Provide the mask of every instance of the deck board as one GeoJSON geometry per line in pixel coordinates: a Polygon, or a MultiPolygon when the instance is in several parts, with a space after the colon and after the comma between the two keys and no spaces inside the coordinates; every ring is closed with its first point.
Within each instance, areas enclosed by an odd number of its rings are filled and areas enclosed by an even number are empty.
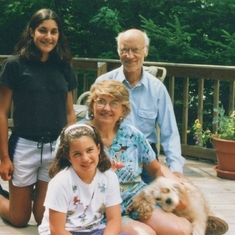
{"type": "MultiPolygon", "coordinates": [[[[215,216],[217,216],[225,220],[229,225],[229,230],[226,235],[235,235],[235,180],[229,180],[218,178],[213,168],[215,164],[210,162],[204,161],[198,161],[190,159],[187,159],[185,167],[184,174],[191,180],[201,189],[209,203],[213,212],[215,216]]],[[[36,224],[32,215],[29,224],[26,228],[15,228],[9,225],[0,219],[0,235],[9,235],[7,234],[16,235],[34,235],[38,234],[36,224]]],[[[7,189],[7,183],[0,179],[0,184],[1,182],[3,188],[7,189]]],[[[163,164],[165,158],[162,154],[159,159],[163,164]]]]}

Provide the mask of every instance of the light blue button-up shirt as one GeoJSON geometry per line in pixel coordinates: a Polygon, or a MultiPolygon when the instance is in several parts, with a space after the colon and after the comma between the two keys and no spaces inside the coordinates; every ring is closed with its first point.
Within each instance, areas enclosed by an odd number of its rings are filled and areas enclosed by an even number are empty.
{"type": "Polygon", "coordinates": [[[165,153],[168,166],[172,172],[179,172],[183,173],[183,167],[186,160],[181,155],[181,147],[180,138],[177,126],[174,112],[171,100],[168,92],[164,84],[158,79],[149,73],[143,70],[142,77],[139,83],[138,83],[133,87],[131,87],[125,77],[123,70],[123,65],[119,68],[111,71],[97,78],[96,83],[105,79],[110,79],[122,82],[127,88],[130,94],[131,112],[125,119],[123,123],[129,124],[134,126],[142,132],[150,143],[157,143],[156,123],[158,123],[161,133],[160,141],[165,153]]]}

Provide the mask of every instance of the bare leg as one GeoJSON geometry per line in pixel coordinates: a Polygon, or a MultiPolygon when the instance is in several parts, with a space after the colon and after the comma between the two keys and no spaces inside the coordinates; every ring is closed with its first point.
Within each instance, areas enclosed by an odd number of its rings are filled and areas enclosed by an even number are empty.
{"type": "Polygon", "coordinates": [[[35,219],[39,226],[40,223],[41,224],[42,219],[45,208],[43,205],[47,189],[48,183],[43,181],[38,180],[38,182],[36,184],[36,190],[34,203],[33,208],[33,212],[35,219]]]}
{"type": "Polygon", "coordinates": [[[190,222],[186,219],[181,217],[176,216],[175,214],[166,212],[161,209],[155,209],[152,214],[150,218],[146,220],[141,221],[149,226],[159,235],[173,235],[171,234],[178,235],[190,235],[192,231],[192,227],[190,222]]]}
{"type": "Polygon", "coordinates": [[[15,226],[17,227],[21,227],[25,226],[28,222],[30,218],[31,214],[31,197],[32,193],[33,185],[25,187],[17,187],[13,185],[11,181],[9,181],[9,188],[10,196],[9,200],[4,198],[0,194],[0,215],[10,223],[15,226]]]}
{"type": "Polygon", "coordinates": [[[137,221],[133,221],[123,226],[121,232],[122,232],[133,235],[157,235],[155,231],[152,228],[145,224],[141,222],[137,221]]]}

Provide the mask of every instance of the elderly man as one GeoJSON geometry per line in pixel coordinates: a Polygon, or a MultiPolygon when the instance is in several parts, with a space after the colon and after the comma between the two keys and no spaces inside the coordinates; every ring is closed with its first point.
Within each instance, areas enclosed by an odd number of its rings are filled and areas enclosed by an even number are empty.
{"type": "MultiPolygon", "coordinates": [[[[131,114],[126,118],[124,122],[134,125],[138,129],[144,134],[158,157],[156,146],[157,141],[156,122],[159,125],[161,133],[161,144],[164,150],[168,166],[177,176],[181,177],[183,173],[183,168],[185,160],[181,155],[181,151],[180,138],[176,122],[172,103],[167,90],[163,83],[155,77],[144,70],[143,67],[144,58],[148,55],[149,43],[149,39],[145,32],[135,29],[131,29],[124,32],[120,33],[116,39],[117,40],[118,52],[122,65],[121,67],[105,74],[97,78],[96,82],[105,79],[111,79],[123,82],[130,92],[131,110],[131,114]]],[[[145,170],[142,175],[142,179],[147,183],[151,182],[151,178],[145,170]]]]}

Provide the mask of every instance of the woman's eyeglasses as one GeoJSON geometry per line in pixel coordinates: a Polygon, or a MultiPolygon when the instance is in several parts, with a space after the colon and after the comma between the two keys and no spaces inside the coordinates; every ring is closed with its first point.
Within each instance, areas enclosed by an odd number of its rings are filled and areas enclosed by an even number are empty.
{"type": "Polygon", "coordinates": [[[103,99],[98,99],[94,100],[97,104],[98,107],[103,108],[106,106],[107,103],[111,109],[116,109],[120,107],[121,103],[117,101],[114,100],[109,103],[105,102],[107,101],[103,99]]]}

